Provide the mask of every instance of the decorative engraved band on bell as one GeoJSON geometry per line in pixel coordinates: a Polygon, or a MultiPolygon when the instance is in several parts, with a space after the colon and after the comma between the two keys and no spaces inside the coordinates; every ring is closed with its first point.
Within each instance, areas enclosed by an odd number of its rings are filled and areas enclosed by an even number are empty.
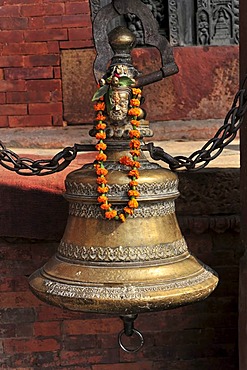
{"type": "Polygon", "coordinates": [[[172,242],[158,245],[150,246],[141,246],[136,247],[124,246],[119,246],[114,248],[110,247],[90,247],[73,245],[72,243],[68,243],[62,240],[60,244],[58,249],[58,253],[63,257],[70,259],[74,259],[78,261],[101,262],[139,262],[161,260],[175,257],[187,252],[187,246],[183,237],[182,239],[172,242]]]}
{"type": "MultiPolygon", "coordinates": [[[[179,196],[178,185],[178,179],[159,183],[140,183],[138,186],[138,190],[140,193],[139,201],[144,200],[160,200],[169,198],[176,198],[179,196]]],[[[80,200],[86,200],[97,197],[97,185],[86,184],[66,181],[66,197],[71,198],[80,196],[80,200]]],[[[129,188],[129,184],[108,184],[109,190],[109,199],[112,201],[122,199],[128,199],[127,195],[129,188]]]]}
{"type": "Polygon", "coordinates": [[[214,274],[213,270],[206,266],[204,266],[204,270],[201,274],[172,282],[166,282],[161,284],[140,286],[131,285],[118,287],[90,286],[80,286],[71,284],[71,285],[45,279],[44,284],[46,288],[46,293],[51,295],[58,296],[81,299],[102,299],[103,296],[104,299],[119,300],[146,299],[154,293],[167,291],[172,291],[176,289],[182,289],[199,285],[205,282],[209,279],[211,279],[214,274]]]}
{"type": "MultiPolygon", "coordinates": [[[[128,216],[131,218],[139,218],[158,217],[167,215],[171,214],[175,212],[175,201],[165,201],[167,202],[162,202],[150,204],[142,204],[140,203],[139,207],[132,216],[128,216]]],[[[100,219],[104,219],[104,216],[100,208],[97,204],[88,204],[77,202],[71,202],[69,206],[69,215],[78,217],[91,218],[100,219]]],[[[116,206],[115,209],[120,210],[121,208],[116,206]]]]}

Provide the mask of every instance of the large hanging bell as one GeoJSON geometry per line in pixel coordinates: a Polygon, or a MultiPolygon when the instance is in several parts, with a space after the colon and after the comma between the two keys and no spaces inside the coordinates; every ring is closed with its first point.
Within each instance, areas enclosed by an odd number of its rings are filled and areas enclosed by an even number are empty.
{"type": "MultiPolygon", "coordinates": [[[[82,168],[69,174],[66,180],[66,197],[69,202],[69,217],[65,232],[56,254],[44,267],[33,274],[30,279],[30,285],[34,293],[44,301],[73,310],[107,313],[127,314],[168,309],[204,299],[214,290],[218,281],[216,274],[190,254],[177,222],[174,203],[179,194],[177,177],[174,173],[148,161],[144,157],[141,161],[139,185],[140,196],[139,207],[125,223],[113,220],[105,220],[97,203],[96,178],[93,164],[86,165],[82,168]]],[[[106,167],[109,171],[108,180],[111,195],[109,200],[114,207],[120,208],[129,201],[126,195],[128,188],[127,172],[117,161],[124,153],[120,151],[109,153],[106,167]]]]}

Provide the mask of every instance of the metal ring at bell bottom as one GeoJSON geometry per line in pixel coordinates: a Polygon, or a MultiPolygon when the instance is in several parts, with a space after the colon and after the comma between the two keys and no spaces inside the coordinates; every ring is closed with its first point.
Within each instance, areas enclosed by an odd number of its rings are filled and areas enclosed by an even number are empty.
{"type": "Polygon", "coordinates": [[[122,337],[124,333],[125,335],[124,329],[119,333],[118,338],[118,342],[123,351],[127,352],[128,353],[133,353],[137,352],[141,349],[144,344],[144,338],[140,331],[136,330],[138,329],[133,329],[133,333],[135,333],[140,339],[140,344],[137,348],[133,349],[129,349],[123,345],[122,341],[122,337]]]}

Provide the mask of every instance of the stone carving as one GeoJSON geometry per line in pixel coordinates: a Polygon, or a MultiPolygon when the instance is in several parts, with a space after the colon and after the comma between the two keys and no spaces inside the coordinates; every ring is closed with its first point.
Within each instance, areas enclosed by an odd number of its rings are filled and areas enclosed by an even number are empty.
{"type": "MultiPolygon", "coordinates": [[[[175,212],[175,208],[174,201],[165,201],[167,202],[162,202],[150,204],[144,204],[140,203],[138,208],[132,216],[128,216],[131,218],[137,218],[160,217],[166,215],[171,214],[175,212]]],[[[104,219],[104,216],[98,204],[86,204],[78,202],[71,202],[69,206],[69,214],[76,217],[95,218],[97,219],[100,218],[104,219]]],[[[117,211],[121,211],[123,209],[119,206],[113,206],[117,211]]]]}
{"type": "Polygon", "coordinates": [[[179,44],[179,24],[177,8],[177,0],[168,0],[169,12],[169,26],[170,44],[173,46],[178,46],[179,44]]]}
{"type": "Polygon", "coordinates": [[[206,45],[226,45],[231,44],[238,43],[239,39],[239,0],[197,0],[197,44],[206,45]]]}
{"type": "Polygon", "coordinates": [[[102,297],[111,299],[115,300],[124,299],[141,299],[146,298],[151,292],[165,291],[184,288],[192,286],[203,283],[206,280],[212,278],[213,271],[204,265],[205,271],[197,276],[169,283],[158,284],[154,286],[133,286],[111,287],[81,286],[61,283],[49,280],[45,280],[46,293],[53,295],[81,299],[99,299],[102,297]]]}
{"type": "MultiPolygon", "coordinates": [[[[160,33],[169,38],[172,46],[191,44],[194,40],[199,45],[216,45],[239,44],[239,0],[196,0],[195,9],[191,0],[186,0],[186,6],[189,10],[187,12],[183,10],[184,3],[180,0],[167,0],[168,4],[168,14],[166,14],[165,7],[165,2],[161,0],[141,0],[152,12],[159,24],[160,28],[160,33]],[[193,37],[186,41],[186,37],[182,34],[187,32],[183,25],[191,24],[191,32],[193,37]],[[165,29],[167,26],[163,20],[167,20],[167,25],[169,22],[169,29],[165,29]],[[194,26],[195,19],[195,28],[194,26]]],[[[141,22],[137,15],[132,14],[128,14],[119,22],[126,26],[134,33],[137,38],[139,46],[143,44],[143,30],[141,22]]],[[[111,2],[110,0],[91,0],[92,20],[101,7],[111,2]]]]}
{"type": "Polygon", "coordinates": [[[149,246],[129,247],[131,246],[121,246],[113,248],[109,247],[93,247],[79,246],[68,243],[62,240],[59,246],[58,251],[63,257],[77,259],[75,260],[98,262],[104,261],[105,262],[127,262],[150,261],[160,260],[174,257],[182,254],[187,252],[187,246],[185,240],[181,239],[174,242],[164,244],[149,246]]]}

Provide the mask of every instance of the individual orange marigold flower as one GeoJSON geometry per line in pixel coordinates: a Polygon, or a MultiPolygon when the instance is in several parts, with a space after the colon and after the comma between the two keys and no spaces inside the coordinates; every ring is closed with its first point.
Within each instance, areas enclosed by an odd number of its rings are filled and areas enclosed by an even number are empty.
{"type": "Polygon", "coordinates": [[[141,164],[137,161],[133,161],[132,167],[139,168],[141,167],[141,164]]]}
{"type": "Polygon", "coordinates": [[[98,177],[96,181],[97,181],[98,184],[107,184],[107,181],[105,177],[103,175],[102,177],[98,177]]]}
{"type": "Polygon", "coordinates": [[[96,129],[99,130],[104,130],[106,128],[106,124],[104,123],[99,123],[96,125],[96,129]]]}
{"type": "Polygon", "coordinates": [[[103,132],[99,132],[98,134],[97,132],[95,136],[97,140],[102,140],[100,139],[104,140],[106,138],[106,134],[103,132]]]}
{"type": "Polygon", "coordinates": [[[107,219],[111,219],[116,217],[117,215],[117,211],[113,210],[109,211],[107,211],[105,212],[105,216],[107,219]]]}
{"type": "Polygon", "coordinates": [[[106,150],[107,146],[105,143],[101,142],[99,142],[99,143],[95,145],[95,147],[98,151],[101,150],[106,150]]]}
{"type": "Polygon", "coordinates": [[[124,157],[121,157],[119,161],[121,165],[122,164],[128,166],[132,166],[132,164],[133,162],[131,158],[127,156],[122,156],[124,157]]]}
{"type": "Polygon", "coordinates": [[[100,207],[101,209],[107,211],[111,208],[111,204],[107,203],[103,203],[100,207]]]}
{"type": "Polygon", "coordinates": [[[138,88],[132,88],[132,92],[134,96],[135,95],[141,94],[142,90],[138,88]]]}
{"type": "Polygon", "coordinates": [[[97,200],[99,203],[105,203],[109,200],[108,199],[105,195],[102,195],[98,197],[97,200]]]}
{"type": "Polygon", "coordinates": [[[99,153],[96,157],[96,160],[101,161],[106,161],[107,159],[107,155],[103,153],[99,153]]]}
{"type": "Polygon", "coordinates": [[[95,119],[95,120],[100,121],[104,121],[106,119],[105,115],[104,117],[101,113],[98,113],[95,119]]]}
{"type": "Polygon", "coordinates": [[[136,199],[131,199],[128,203],[129,207],[132,208],[138,208],[138,204],[139,205],[136,199]]]}
{"type": "Polygon", "coordinates": [[[138,186],[138,182],[134,180],[133,180],[129,182],[129,186],[132,187],[137,187],[138,186]]]}
{"type": "Polygon", "coordinates": [[[99,166],[100,167],[96,168],[96,174],[99,176],[104,175],[105,177],[108,173],[108,170],[104,168],[102,168],[99,166]]]}
{"type": "Polygon", "coordinates": [[[103,102],[99,102],[94,105],[94,109],[97,111],[104,111],[105,109],[105,103],[103,102]]]}
{"type": "Polygon", "coordinates": [[[130,130],[129,133],[129,137],[132,138],[140,138],[140,132],[137,130],[130,130]]]}
{"type": "Polygon", "coordinates": [[[129,190],[128,192],[128,196],[130,197],[134,196],[132,197],[139,197],[140,195],[140,193],[136,190],[129,190]]]}
{"type": "Polygon", "coordinates": [[[128,114],[132,116],[137,116],[138,117],[141,113],[141,109],[139,108],[131,108],[130,110],[129,108],[128,114]]]}
{"type": "Polygon", "coordinates": [[[120,214],[119,217],[122,222],[125,222],[126,220],[126,216],[125,218],[124,214],[120,214]]]}
{"type": "Polygon", "coordinates": [[[139,127],[140,123],[140,121],[136,120],[131,120],[130,123],[134,126],[139,127]]]}
{"type": "Polygon", "coordinates": [[[135,139],[134,139],[130,141],[130,145],[129,143],[131,149],[140,149],[141,144],[139,140],[135,139]]]}
{"type": "Polygon", "coordinates": [[[132,208],[128,207],[125,207],[124,210],[125,213],[131,215],[133,215],[134,212],[132,208]]]}
{"type": "Polygon", "coordinates": [[[140,100],[138,99],[131,99],[130,102],[131,105],[135,107],[139,107],[140,105],[140,100]]]}
{"type": "Polygon", "coordinates": [[[139,178],[139,171],[135,169],[134,169],[130,171],[128,175],[131,177],[139,178]]]}
{"type": "Polygon", "coordinates": [[[140,151],[135,149],[136,150],[131,150],[130,153],[132,156],[136,156],[139,157],[140,155],[140,151]]]}
{"type": "Polygon", "coordinates": [[[103,187],[99,186],[97,188],[98,193],[99,193],[103,194],[108,192],[109,188],[107,186],[103,187]]]}

